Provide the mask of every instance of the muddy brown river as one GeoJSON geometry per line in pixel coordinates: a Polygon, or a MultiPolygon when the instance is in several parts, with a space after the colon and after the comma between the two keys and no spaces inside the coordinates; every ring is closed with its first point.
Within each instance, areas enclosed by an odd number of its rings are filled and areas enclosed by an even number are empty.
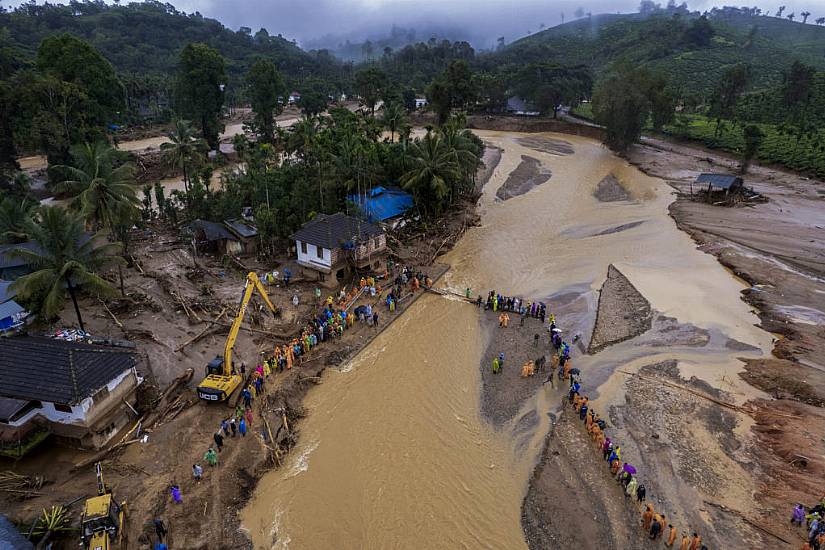
{"type": "MultiPolygon", "coordinates": [[[[523,412],[535,411],[539,420],[527,434],[515,432],[516,419],[498,429],[482,417],[479,363],[486,344],[476,307],[434,295],[424,297],[349,364],[325,374],[324,383],[309,392],[300,440],[283,467],[264,476],[241,518],[257,549],[526,548],[520,521],[522,499],[550,422],[546,413],[554,409],[560,398],[554,389],[542,388],[524,406],[523,412]]],[[[613,402],[622,394],[622,377],[613,371],[618,363],[632,370],[648,359],[677,358],[685,372],[716,386],[726,380],[726,391],[743,400],[753,392],[732,375],[742,368],[736,357],[757,356],[770,349],[770,335],[753,326],[758,320],[738,296],[743,287],[711,256],[697,250],[690,238],[678,230],[667,212],[672,190],[665,182],[645,176],[594,141],[562,135],[545,136],[568,142],[575,151],[569,156],[519,145],[519,134],[478,131],[484,140],[503,149],[503,156],[481,199],[482,226],[471,229],[445,259],[453,267],[440,283],[461,292],[468,286],[482,295],[489,289],[536,299],[574,293],[587,305],[582,315],[558,318],[568,334],[579,332],[589,338],[595,304],[609,264],[615,264],[659,312],[753,347],[743,352],[715,344],[700,350],[675,347],[653,349],[626,343],[592,356],[576,356],[587,381],[600,387],[596,404],[613,402]],[[538,159],[553,174],[549,181],[520,196],[499,203],[495,193],[522,160],[522,154],[538,159]],[[630,200],[600,204],[592,194],[598,183],[612,173],[631,195],[630,200]]]]}

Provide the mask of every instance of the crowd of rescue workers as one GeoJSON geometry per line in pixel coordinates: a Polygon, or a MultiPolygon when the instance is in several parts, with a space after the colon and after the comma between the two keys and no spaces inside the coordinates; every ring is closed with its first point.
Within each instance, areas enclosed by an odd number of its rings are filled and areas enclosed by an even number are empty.
{"type": "MultiPolygon", "coordinates": [[[[423,288],[432,288],[433,281],[426,273],[408,266],[398,266],[394,269],[391,264],[389,268],[398,274],[392,281],[382,280],[372,276],[362,278],[348,291],[341,289],[335,299],[331,294],[323,301],[321,289],[316,287],[314,293],[317,306],[315,315],[307,321],[299,336],[284,344],[276,344],[271,355],[263,354],[254,369],[250,369],[242,361],[238,371],[245,378],[238,403],[230,416],[222,420],[203,456],[203,463],[212,468],[218,466],[219,458],[227,439],[245,436],[253,430],[253,402],[265,393],[267,380],[274,374],[297,367],[310,360],[310,353],[321,344],[341,338],[346,330],[351,329],[356,322],[375,328],[379,328],[381,301],[389,315],[396,313],[403,301],[423,288]],[[361,297],[366,297],[367,304],[352,307],[361,297]],[[386,298],[380,298],[386,290],[386,298]]],[[[168,536],[168,529],[162,518],[155,518],[153,523],[157,540],[153,550],[168,550],[168,545],[164,541],[168,536]]],[[[180,485],[173,482],[168,489],[175,504],[183,504],[183,495],[180,485]]],[[[200,483],[204,475],[204,469],[200,462],[192,465],[192,475],[195,483],[200,483]]],[[[269,443],[267,430],[261,429],[259,434],[265,444],[269,443]]],[[[300,301],[296,293],[291,300],[296,307],[300,301]]]]}
{"type": "MultiPolygon", "coordinates": [[[[607,422],[591,406],[588,396],[583,393],[580,369],[572,367],[570,343],[565,341],[553,315],[545,303],[500,295],[492,289],[484,300],[479,294],[473,301],[471,288],[466,288],[464,298],[481,309],[498,313],[499,327],[509,328],[510,314],[519,316],[519,327],[524,327],[527,318],[537,319],[550,335],[550,367],[547,369],[547,356],[543,353],[521,366],[521,377],[526,378],[548,370],[544,383],[555,387],[557,377],[559,388],[567,388],[566,403],[582,422],[593,443],[594,452],[600,453],[612,478],[620,485],[627,501],[634,504],[641,515],[640,527],[651,541],[663,541],[666,547],[674,547],[679,540],[679,550],[709,550],[698,533],[678,529],[647,500],[647,488],[640,481],[636,468],[623,460],[621,446],[607,435],[607,422]]],[[[239,402],[231,416],[222,421],[202,459],[211,467],[216,467],[226,439],[245,436],[253,427],[253,401],[264,393],[267,379],[276,372],[282,373],[304,363],[313,349],[325,342],[339,338],[358,321],[376,329],[379,325],[379,304],[383,302],[388,313],[393,314],[398,310],[401,301],[423,288],[432,289],[433,282],[427,274],[406,266],[397,266],[398,275],[384,289],[374,277],[364,277],[348,292],[342,289],[335,300],[331,295],[322,301],[320,287],[314,290],[318,314],[308,321],[300,336],[280,345],[275,345],[273,354],[263,358],[249,373],[245,364],[241,362],[240,373],[245,379],[239,402]],[[367,304],[351,308],[361,296],[368,296],[367,304]],[[385,290],[389,291],[383,301],[381,296],[385,290]]],[[[807,539],[800,550],[825,550],[825,496],[820,503],[808,509],[798,503],[792,512],[791,523],[800,527],[805,524],[807,539]]],[[[154,550],[167,550],[163,540],[168,532],[164,522],[158,518],[153,521],[158,541],[154,550]]],[[[492,361],[492,374],[501,374],[506,356],[502,351],[492,361]]],[[[183,503],[180,486],[174,483],[169,489],[174,503],[183,503]]],[[[200,483],[204,474],[203,466],[197,463],[192,466],[193,481],[200,483]]],[[[539,347],[540,335],[534,334],[533,345],[539,347]]],[[[261,430],[260,437],[267,443],[267,431],[261,430]]],[[[293,298],[293,305],[298,305],[297,293],[293,298]]],[[[580,335],[575,335],[571,342],[576,343],[580,335]]]]}
{"type": "MultiPolygon", "coordinates": [[[[676,541],[680,540],[679,550],[708,550],[698,532],[680,531],[667,519],[665,514],[656,510],[652,503],[647,502],[647,488],[640,482],[636,468],[627,462],[623,462],[621,446],[606,435],[607,423],[590,405],[589,397],[583,394],[580,369],[573,368],[570,356],[570,345],[562,338],[562,330],[558,328],[553,313],[548,316],[546,303],[499,295],[495,290],[491,290],[484,301],[480,295],[473,301],[478,307],[498,314],[499,328],[509,327],[511,313],[519,316],[519,327],[524,327],[526,318],[537,318],[543,327],[548,320],[547,329],[550,333],[551,365],[544,384],[550,383],[555,389],[554,377],[557,376],[560,389],[568,385],[566,402],[582,422],[593,443],[595,452],[600,452],[612,477],[621,487],[627,501],[634,504],[641,515],[641,527],[648,538],[654,541],[663,540],[666,547],[675,547],[676,541]]],[[[800,550],[825,550],[825,495],[820,502],[809,508],[797,503],[792,513],[791,524],[801,528],[804,524],[806,540],[800,550]]],[[[521,377],[526,378],[546,370],[546,356],[543,352],[534,360],[529,360],[521,366],[521,377]]],[[[504,366],[505,354],[500,353],[492,359],[492,374],[500,374],[504,366]]],[[[472,303],[471,288],[466,288],[464,297],[472,303]]],[[[533,343],[538,347],[540,338],[539,334],[534,334],[533,343]]],[[[571,339],[574,344],[579,338],[578,334],[571,339]]]]}

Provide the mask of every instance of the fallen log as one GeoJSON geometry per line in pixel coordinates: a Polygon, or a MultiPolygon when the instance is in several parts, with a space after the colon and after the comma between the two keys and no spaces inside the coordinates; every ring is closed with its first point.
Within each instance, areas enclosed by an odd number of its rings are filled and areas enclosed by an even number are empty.
{"type": "Polygon", "coordinates": [[[70,470],[72,472],[80,470],[100,461],[110,453],[126,445],[126,442],[129,437],[142,423],[142,416],[129,431],[114,445],[106,449],[95,454],[91,457],[84,460],[74,465],[70,470]]]}
{"type": "Polygon", "coordinates": [[[102,299],[98,298],[99,301],[103,306],[105,310],[109,315],[118,327],[122,329],[124,328],[123,325],[117,318],[107,305],[102,299]]]}

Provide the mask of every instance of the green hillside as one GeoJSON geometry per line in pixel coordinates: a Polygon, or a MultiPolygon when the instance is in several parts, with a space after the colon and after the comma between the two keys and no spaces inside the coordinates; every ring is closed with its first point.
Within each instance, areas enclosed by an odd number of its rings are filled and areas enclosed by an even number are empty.
{"type": "Polygon", "coordinates": [[[698,13],[660,11],[649,16],[635,15],[600,15],[554,27],[512,43],[502,51],[487,56],[484,63],[489,67],[496,65],[514,65],[532,62],[550,62],[566,65],[585,65],[591,68],[596,77],[614,62],[627,62],[661,71],[686,93],[708,93],[726,67],[741,62],[750,64],[753,71],[753,89],[764,88],[781,82],[782,72],[795,60],[825,70],[825,28],[810,23],[804,24],[774,17],[750,15],[740,10],[713,10],[708,16],[713,32],[706,45],[690,34],[691,29],[699,17],[698,13]]]}
{"type": "Polygon", "coordinates": [[[298,79],[311,73],[328,76],[338,70],[338,63],[328,54],[306,52],[280,35],[271,36],[263,29],[253,34],[252,29],[230,30],[214,19],[205,18],[198,13],[189,15],[179,11],[169,4],[154,1],[138,2],[121,5],[109,5],[98,1],[72,2],[68,5],[54,4],[39,5],[25,4],[12,11],[0,12],[0,43],[17,51],[23,59],[32,60],[42,39],[52,34],[68,32],[87,40],[111,62],[120,73],[142,75],[168,75],[173,73],[181,50],[189,42],[203,42],[217,49],[227,60],[228,74],[232,77],[242,75],[255,58],[262,56],[271,59],[285,75],[298,79]]]}

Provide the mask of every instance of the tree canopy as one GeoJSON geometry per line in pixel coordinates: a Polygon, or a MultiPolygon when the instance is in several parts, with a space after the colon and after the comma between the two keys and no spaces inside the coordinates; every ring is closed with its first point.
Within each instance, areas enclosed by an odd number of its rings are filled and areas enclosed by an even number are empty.
{"type": "Polygon", "coordinates": [[[180,117],[194,121],[199,127],[202,135],[211,149],[218,149],[218,138],[223,129],[221,118],[224,101],[224,94],[227,78],[224,59],[217,50],[205,44],[199,43],[190,43],[181,51],[176,83],[176,109],[180,117]]]}

